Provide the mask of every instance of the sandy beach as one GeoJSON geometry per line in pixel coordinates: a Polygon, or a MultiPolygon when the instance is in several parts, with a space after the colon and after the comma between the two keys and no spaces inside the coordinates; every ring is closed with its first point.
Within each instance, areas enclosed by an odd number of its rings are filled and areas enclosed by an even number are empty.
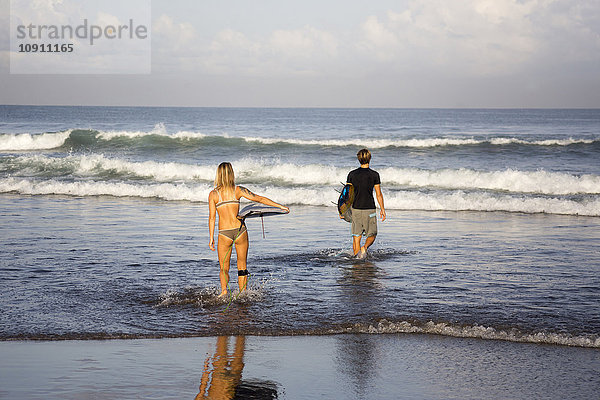
{"type": "Polygon", "coordinates": [[[0,342],[0,398],[7,399],[230,399],[234,398],[329,399],[593,399],[600,388],[600,352],[596,349],[588,349],[423,335],[354,335],[271,337],[267,336],[209,337],[164,339],[85,341],[16,341],[0,342]]]}

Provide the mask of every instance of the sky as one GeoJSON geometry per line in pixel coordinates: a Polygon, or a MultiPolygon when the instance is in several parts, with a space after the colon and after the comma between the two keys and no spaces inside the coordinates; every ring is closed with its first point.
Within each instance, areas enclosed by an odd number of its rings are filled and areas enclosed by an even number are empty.
{"type": "MultiPolygon", "coordinates": [[[[287,1],[277,0],[147,0],[151,5],[151,73],[105,74],[10,74],[10,0],[0,1],[0,104],[165,106],[250,107],[376,107],[427,108],[431,107],[510,108],[600,108],[600,0],[379,0],[361,1],[321,0],[287,1]]],[[[73,0],[31,0],[38,13],[51,12],[73,0]]]]}

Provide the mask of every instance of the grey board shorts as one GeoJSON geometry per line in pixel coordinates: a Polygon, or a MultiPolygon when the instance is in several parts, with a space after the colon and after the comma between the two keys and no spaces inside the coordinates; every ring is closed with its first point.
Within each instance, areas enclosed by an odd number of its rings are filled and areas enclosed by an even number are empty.
{"type": "Polygon", "coordinates": [[[352,218],[351,231],[353,236],[360,236],[364,234],[366,237],[373,236],[377,235],[377,226],[376,209],[356,209],[352,208],[352,218]]]}

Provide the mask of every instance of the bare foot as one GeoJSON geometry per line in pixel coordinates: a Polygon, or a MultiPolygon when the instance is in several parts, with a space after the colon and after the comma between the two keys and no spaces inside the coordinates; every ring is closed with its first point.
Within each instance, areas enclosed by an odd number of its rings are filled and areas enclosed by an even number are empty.
{"type": "Polygon", "coordinates": [[[217,296],[217,299],[220,299],[227,296],[228,292],[227,291],[223,291],[222,293],[221,291],[221,294],[217,296]]]}
{"type": "Polygon", "coordinates": [[[363,247],[362,246],[358,254],[357,252],[356,258],[359,259],[365,259],[367,256],[367,252],[365,248],[363,247]]]}

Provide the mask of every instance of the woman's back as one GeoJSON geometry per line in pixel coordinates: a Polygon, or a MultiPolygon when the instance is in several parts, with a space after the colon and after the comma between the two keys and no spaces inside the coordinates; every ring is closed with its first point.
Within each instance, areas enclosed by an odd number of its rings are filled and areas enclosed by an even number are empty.
{"type": "Polygon", "coordinates": [[[216,205],[217,212],[219,216],[219,229],[223,229],[236,228],[240,226],[240,222],[237,217],[239,210],[239,199],[236,195],[237,186],[232,189],[227,189],[223,188],[215,189],[218,197],[216,205]]]}

